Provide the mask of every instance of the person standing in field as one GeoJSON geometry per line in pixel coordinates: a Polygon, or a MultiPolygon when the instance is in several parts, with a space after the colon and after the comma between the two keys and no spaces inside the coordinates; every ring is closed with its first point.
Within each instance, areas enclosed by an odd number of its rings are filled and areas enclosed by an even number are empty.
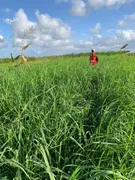
{"type": "Polygon", "coordinates": [[[89,57],[89,62],[91,65],[95,65],[98,64],[98,56],[96,54],[94,49],[92,49],[90,59],[89,57]]]}

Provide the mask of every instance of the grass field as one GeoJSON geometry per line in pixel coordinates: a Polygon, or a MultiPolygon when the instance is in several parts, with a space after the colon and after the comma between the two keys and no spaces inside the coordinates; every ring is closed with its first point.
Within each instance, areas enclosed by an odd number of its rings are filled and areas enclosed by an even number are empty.
{"type": "Polygon", "coordinates": [[[135,56],[114,55],[103,55],[99,56],[99,64],[94,67],[89,65],[87,56],[61,58],[57,57],[52,60],[44,60],[30,63],[30,68],[22,66],[14,68],[12,63],[0,64],[0,180],[86,180],[135,180],[135,56]]]}

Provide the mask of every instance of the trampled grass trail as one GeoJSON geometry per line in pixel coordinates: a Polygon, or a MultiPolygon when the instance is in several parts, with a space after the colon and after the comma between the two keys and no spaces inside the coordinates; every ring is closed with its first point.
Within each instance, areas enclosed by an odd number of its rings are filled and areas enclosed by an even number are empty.
{"type": "Polygon", "coordinates": [[[135,179],[135,60],[134,56],[110,55],[111,56],[103,55],[99,57],[99,64],[95,67],[90,66],[88,62],[88,57],[58,58],[54,60],[45,61],[31,65],[29,69],[24,66],[16,68],[8,67],[8,65],[1,65],[0,70],[0,180],[64,180],[107,180],[111,179],[118,180],[131,180],[135,179]]]}

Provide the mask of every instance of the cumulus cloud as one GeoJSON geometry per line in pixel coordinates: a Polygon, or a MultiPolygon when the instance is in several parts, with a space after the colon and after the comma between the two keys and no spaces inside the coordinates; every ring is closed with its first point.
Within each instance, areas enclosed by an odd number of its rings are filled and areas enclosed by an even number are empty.
{"type": "MultiPolygon", "coordinates": [[[[91,29],[92,34],[93,32],[93,37],[89,37],[87,34],[86,40],[73,40],[71,39],[72,31],[71,27],[69,26],[61,20],[50,16],[47,14],[42,14],[38,11],[35,12],[36,20],[35,22],[28,19],[27,15],[26,14],[22,8],[15,13],[15,17],[12,19],[5,19],[5,22],[12,26],[13,33],[12,42],[14,47],[20,47],[20,49],[25,45],[29,44],[27,43],[32,43],[32,45],[27,49],[26,53],[30,54],[34,56],[55,55],[70,53],[88,52],[92,49],[90,48],[94,48],[97,50],[95,51],[100,51],[119,50],[119,46],[121,46],[121,43],[117,37],[117,36],[122,39],[123,38],[122,44],[125,41],[135,42],[135,31],[131,30],[124,31],[120,30],[112,30],[117,34],[114,36],[102,36],[99,32],[101,28],[100,22],[96,24],[95,28],[91,29]]],[[[4,47],[6,44],[4,37],[0,36],[0,47],[4,47]]]]}
{"type": "Polygon", "coordinates": [[[91,32],[95,34],[98,34],[101,28],[101,27],[100,23],[97,23],[95,27],[96,28],[91,28],[90,31],[91,32]]]}
{"type": "Polygon", "coordinates": [[[89,7],[92,9],[96,9],[97,10],[104,7],[109,8],[113,7],[114,8],[118,8],[123,5],[129,3],[133,1],[131,0],[94,0],[96,1],[91,0],[87,0],[87,3],[86,1],[86,0],[56,0],[57,3],[67,2],[71,3],[72,6],[70,10],[71,15],[76,16],[85,16],[87,11],[89,7]],[[87,4],[90,6],[88,7],[86,5],[87,4]]]}
{"type": "Polygon", "coordinates": [[[57,3],[68,2],[70,2],[72,6],[70,10],[71,15],[76,16],[85,16],[86,14],[86,5],[84,1],[82,0],[56,0],[57,3]]]}
{"type": "Polygon", "coordinates": [[[135,30],[116,30],[116,32],[119,38],[123,40],[124,41],[135,41],[135,30]]]}
{"type": "Polygon", "coordinates": [[[89,6],[95,9],[98,9],[102,7],[106,7],[121,6],[122,5],[130,2],[130,0],[98,0],[92,1],[94,0],[88,0],[88,2],[89,6]]]}
{"type": "Polygon", "coordinates": [[[8,24],[12,24],[15,20],[14,19],[12,20],[8,18],[2,20],[4,21],[4,22],[8,24]]]}
{"type": "Polygon", "coordinates": [[[43,31],[48,33],[51,34],[52,38],[57,39],[62,38],[62,39],[64,38],[65,39],[70,37],[71,33],[71,28],[67,25],[62,22],[61,21],[60,19],[52,18],[48,15],[46,14],[40,14],[39,11],[35,11],[37,12],[35,13],[38,21],[39,29],[40,27],[43,31]]]}
{"type": "Polygon", "coordinates": [[[99,34],[98,34],[95,36],[99,39],[101,39],[103,37],[99,34]]]}
{"type": "Polygon", "coordinates": [[[128,23],[122,20],[119,20],[118,22],[118,26],[123,27],[127,27],[128,25],[128,23]]]}
{"type": "Polygon", "coordinates": [[[25,33],[26,29],[28,29],[32,27],[35,27],[36,25],[36,23],[31,21],[29,21],[27,16],[24,12],[23,9],[20,9],[15,15],[15,17],[12,23],[13,32],[15,36],[22,38],[24,35],[24,31],[25,33]]]}
{"type": "MultiPolygon", "coordinates": [[[[121,7],[121,6],[131,2],[134,0],[93,0],[95,1],[91,0],[86,0],[88,1],[84,0],[56,0],[57,3],[61,3],[63,2],[67,3],[67,2],[71,3],[72,6],[70,10],[71,14],[71,15],[76,16],[85,16],[87,11],[89,11],[88,9],[98,10],[98,9],[106,7],[107,8],[117,8],[121,7]],[[87,5],[88,3],[88,7],[87,5]]],[[[134,16],[128,17],[127,15],[127,18],[134,18],[134,16]]]]}
{"type": "Polygon", "coordinates": [[[130,30],[116,30],[116,32],[118,39],[122,46],[123,45],[127,43],[128,43],[128,50],[129,48],[131,52],[135,52],[135,47],[134,49],[135,45],[135,30],[134,30],[128,29],[130,30]]]}
{"type": "Polygon", "coordinates": [[[11,24],[13,32],[13,39],[12,39],[14,47],[22,46],[28,44],[26,43],[30,43],[42,46],[43,45],[47,47],[49,47],[54,44],[52,42],[63,39],[68,39],[71,35],[71,29],[68,25],[64,23],[59,19],[50,17],[48,14],[40,14],[39,10],[38,12],[37,10],[35,13],[37,20],[36,22],[33,22],[29,20],[23,9],[19,9],[18,12],[16,12],[14,19],[5,19],[5,22],[11,24]]]}
{"type": "Polygon", "coordinates": [[[96,43],[96,45],[101,46],[109,47],[109,48],[113,46],[117,46],[118,44],[118,40],[116,36],[111,36],[113,37],[109,36],[105,36],[99,39],[98,40],[96,43]]]}
{"type": "Polygon", "coordinates": [[[71,11],[70,11],[72,15],[77,16],[85,16],[86,12],[86,3],[85,5],[84,1],[80,0],[71,0],[72,6],[71,11]]]}
{"type": "Polygon", "coordinates": [[[99,34],[97,34],[92,37],[86,40],[74,40],[76,41],[71,40],[65,41],[67,42],[60,40],[62,41],[57,41],[57,43],[47,50],[46,49],[44,46],[41,50],[40,48],[40,52],[42,55],[45,51],[47,54],[48,55],[55,54],[57,55],[62,54],[75,53],[86,52],[90,52],[92,48],[96,49],[96,51],[112,51],[114,50],[118,51],[122,45],[122,43],[120,43],[117,37],[117,36],[112,37],[110,36],[102,36],[99,34]],[[62,43],[62,47],[61,45],[62,43]]]}

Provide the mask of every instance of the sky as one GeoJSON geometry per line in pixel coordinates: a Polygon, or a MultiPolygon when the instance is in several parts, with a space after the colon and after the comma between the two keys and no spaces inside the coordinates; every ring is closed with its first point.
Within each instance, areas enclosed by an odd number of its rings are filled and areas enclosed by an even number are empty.
{"type": "Polygon", "coordinates": [[[28,44],[30,44],[24,53],[27,56],[44,57],[42,56],[69,54],[73,53],[90,52],[94,48],[97,52],[116,51],[120,50],[121,46],[128,43],[126,50],[130,50],[135,53],[135,0],[65,0],[25,0],[21,1],[15,0],[4,0],[0,8],[0,58],[10,57],[10,52],[15,56],[21,53],[21,49],[28,44]]]}

